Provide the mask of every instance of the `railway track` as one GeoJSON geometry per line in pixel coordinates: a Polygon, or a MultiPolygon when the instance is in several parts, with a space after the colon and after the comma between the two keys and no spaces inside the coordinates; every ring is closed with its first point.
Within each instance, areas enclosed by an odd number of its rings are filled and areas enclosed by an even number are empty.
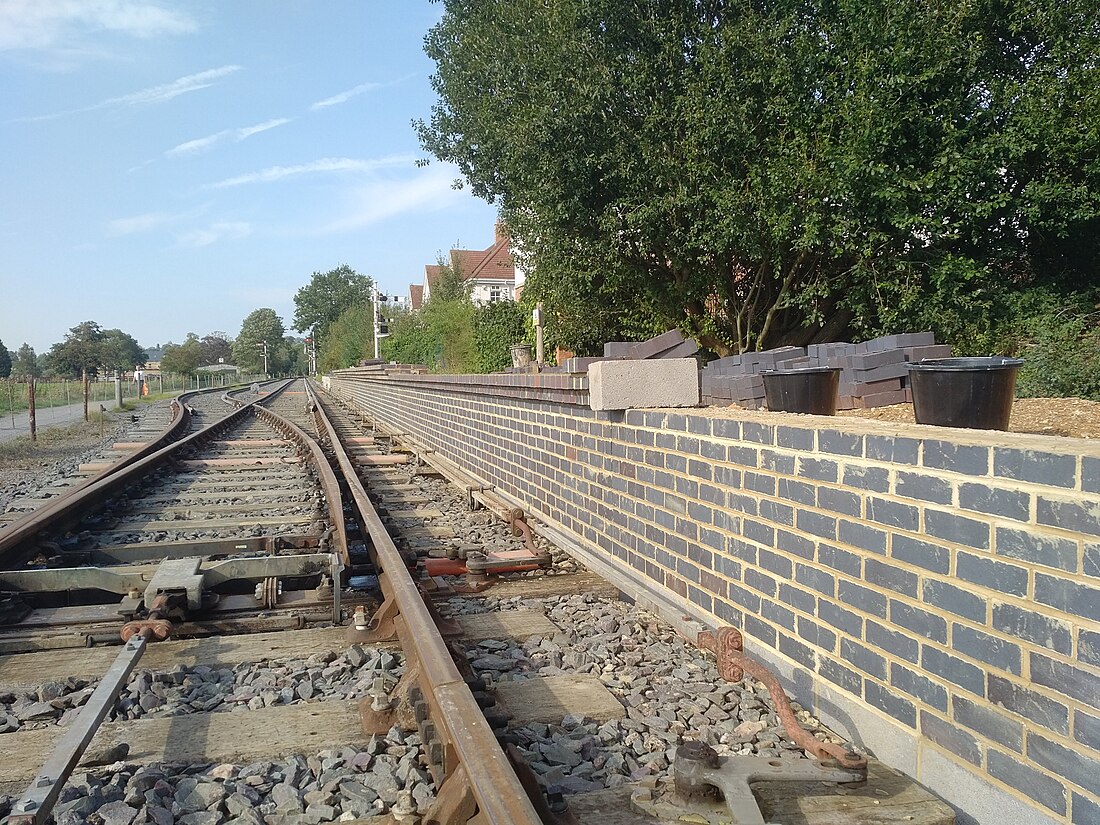
{"type": "MultiPolygon", "coordinates": [[[[300,380],[258,394],[246,389],[232,414],[202,413],[210,424],[98,478],[0,530],[0,585],[7,599],[0,635],[0,777],[0,815],[15,823],[131,825],[145,823],[285,825],[350,820],[454,823],[645,822],[678,809],[667,788],[683,741],[702,742],[715,752],[684,752],[680,765],[695,765],[700,786],[724,788],[714,823],[737,808],[739,822],[783,810],[784,794],[749,788],[749,765],[709,775],[729,758],[771,762],[775,778],[802,778],[837,794],[837,783],[866,776],[866,761],[829,742],[834,739],[796,705],[791,715],[814,732],[792,741],[763,681],[725,681],[736,639],[714,640],[720,659],[702,653],[534,533],[520,510],[415,445],[376,430],[357,413],[300,380]]],[[[842,793],[896,796],[906,780],[874,765],[866,788],[842,793]]]]}

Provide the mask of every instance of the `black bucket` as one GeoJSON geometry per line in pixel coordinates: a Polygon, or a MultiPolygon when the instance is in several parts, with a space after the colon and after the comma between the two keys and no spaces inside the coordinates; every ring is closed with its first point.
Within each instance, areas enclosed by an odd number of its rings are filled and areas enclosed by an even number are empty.
{"type": "Polygon", "coordinates": [[[820,415],[835,415],[839,385],[840,369],[828,367],[808,367],[806,368],[764,371],[762,375],[764,384],[766,403],[769,410],[820,415]]]}
{"type": "Polygon", "coordinates": [[[967,357],[925,360],[908,364],[916,423],[962,428],[1008,430],[1011,413],[1017,370],[1023,363],[1023,359],[997,357],[967,357]]]}

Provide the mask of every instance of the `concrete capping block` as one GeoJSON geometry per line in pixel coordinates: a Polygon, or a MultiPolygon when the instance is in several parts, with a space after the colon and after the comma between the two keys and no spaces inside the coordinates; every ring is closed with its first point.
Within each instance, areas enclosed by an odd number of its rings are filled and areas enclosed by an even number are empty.
{"type": "Polygon", "coordinates": [[[699,405],[700,396],[698,362],[693,358],[663,359],[595,362],[589,366],[589,400],[591,409],[596,411],[619,410],[635,408],[686,407],[699,405]]]}

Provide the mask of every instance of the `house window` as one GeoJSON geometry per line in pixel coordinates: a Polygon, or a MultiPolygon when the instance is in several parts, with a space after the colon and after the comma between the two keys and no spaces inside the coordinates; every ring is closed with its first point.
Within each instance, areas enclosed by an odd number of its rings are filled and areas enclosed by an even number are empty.
{"type": "Polygon", "coordinates": [[[490,303],[500,302],[503,298],[503,291],[501,286],[491,286],[489,292],[489,299],[490,303]]]}

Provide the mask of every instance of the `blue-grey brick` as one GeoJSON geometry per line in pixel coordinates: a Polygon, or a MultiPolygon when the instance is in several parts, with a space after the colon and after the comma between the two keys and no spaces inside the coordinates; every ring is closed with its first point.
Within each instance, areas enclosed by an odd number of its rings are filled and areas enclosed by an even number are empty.
{"type": "Polygon", "coordinates": [[[702,416],[689,416],[687,420],[687,427],[689,432],[699,435],[709,435],[711,431],[710,423],[712,419],[702,416]]]}
{"type": "Polygon", "coordinates": [[[838,467],[837,462],[832,460],[800,456],[797,463],[799,476],[819,481],[838,482],[838,467]]]}
{"type": "Polygon", "coordinates": [[[720,554],[714,554],[714,571],[727,578],[739,581],[742,577],[741,573],[742,567],[740,563],[732,559],[726,557],[720,554]]]}
{"type": "Polygon", "coordinates": [[[843,659],[859,670],[880,679],[886,680],[886,661],[884,657],[867,647],[849,639],[841,639],[840,652],[843,659]]]}
{"type": "Polygon", "coordinates": [[[812,649],[806,645],[790,636],[780,635],[778,646],[779,651],[811,670],[816,670],[816,655],[812,649]]]}
{"type": "Polygon", "coordinates": [[[1073,614],[1094,621],[1100,621],[1100,588],[1095,588],[1043,573],[1035,573],[1035,601],[1049,605],[1063,612],[1073,614]]]}
{"type": "Polygon", "coordinates": [[[870,497],[867,502],[867,508],[868,518],[879,523],[913,532],[919,532],[919,510],[913,506],[875,497],[870,497]]]}
{"type": "Polygon", "coordinates": [[[727,457],[727,446],[723,443],[707,440],[700,442],[700,455],[713,461],[725,461],[727,457]]]}
{"type": "Polygon", "coordinates": [[[1026,522],[1030,515],[1030,495],[1022,491],[991,487],[983,483],[964,483],[959,487],[959,503],[962,508],[969,510],[1026,522]]]}
{"type": "Polygon", "coordinates": [[[921,656],[921,663],[925,670],[933,674],[941,677],[979,696],[985,696],[985,674],[982,669],[959,658],[941,651],[929,645],[923,645],[921,656]]]}
{"type": "Polygon", "coordinates": [[[761,608],[762,601],[759,595],[748,589],[740,586],[735,583],[731,582],[728,585],[728,596],[732,601],[754,613],[759,613],[761,608]]]}
{"type": "Polygon", "coordinates": [[[838,523],[838,540],[843,543],[882,555],[886,554],[887,533],[880,529],[863,524],[841,519],[838,523]]]}
{"type": "Polygon", "coordinates": [[[862,559],[859,555],[822,542],[818,548],[818,561],[822,564],[856,578],[860,578],[862,571],[862,559]]]}
{"type": "Polygon", "coordinates": [[[1017,596],[1025,596],[1027,592],[1028,571],[1026,569],[991,559],[962,552],[958,552],[956,559],[956,577],[990,589],[1017,596]]]}
{"type": "Polygon", "coordinates": [[[819,672],[821,676],[858,697],[862,697],[863,678],[856,672],[833,660],[825,657],[820,658],[819,672]]]}
{"type": "Polygon", "coordinates": [[[737,445],[730,445],[727,454],[727,459],[730,463],[747,468],[757,468],[759,459],[759,449],[750,447],[737,445]]]}
{"type": "Polygon", "coordinates": [[[728,494],[727,508],[751,515],[758,515],[758,501],[755,497],[750,495],[733,493],[728,494]]]}
{"type": "Polygon", "coordinates": [[[711,512],[713,525],[718,529],[730,533],[736,534],[742,532],[741,520],[735,513],[721,510],[715,510],[711,512]]]}
{"type": "Polygon", "coordinates": [[[746,518],[742,520],[742,533],[745,538],[767,546],[774,546],[775,534],[775,530],[768,525],[751,519],[746,518]]]}
{"type": "Polygon", "coordinates": [[[705,528],[699,528],[699,539],[701,543],[713,550],[722,551],[725,549],[726,541],[726,537],[723,533],[705,528]]]}
{"type": "Polygon", "coordinates": [[[889,490],[889,479],[887,469],[879,467],[864,467],[849,465],[844,468],[843,479],[844,486],[884,493],[889,490]]]}
{"type": "Polygon", "coordinates": [[[972,735],[950,723],[924,710],[920,710],[920,729],[923,736],[974,765],[980,766],[982,761],[982,746],[972,735]]]}
{"type": "Polygon", "coordinates": [[[813,535],[835,541],[837,537],[837,521],[834,516],[823,514],[808,510],[798,509],[796,513],[796,526],[800,529],[813,535]]]}
{"type": "Polygon", "coordinates": [[[744,579],[745,584],[752,588],[761,592],[770,597],[774,598],[778,592],[777,587],[777,583],[774,578],[766,574],[751,568],[747,568],[744,572],[744,579]]]}
{"type": "Polygon", "coordinates": [[[1100,633],[1082,628],[1079,632],[1078,643],[1078,660],[1084,664],[1100,667],[1100,633]]]}
{"type": "Polygon", "coordinates": [[[1060,569],[1069,572],[1077,572],[1077,543],[1071,540],[1050,536],[1041,536],[1030,530],[1000,527],[996,528],[996,554],[1032,563],[1060,569]]]}
{"type": "Polygon", "coordinates": [[[816,596],[812,593],[787,583],[780,583],[779,590],[779,599],[786,604],[790,605],[796,609],[811,615],[816,612],[816,596]]]}
{"type": "Polygon", "coordinates": [[[893,534],[891,545],[891,557],[912,565],[934,572],[946,575],[950,572],[950,553],[946,548],[916,539],[903,534],[893,534]]]}
{"type": "Polygon", "coordinates": [[[715,614],[725,623],[739,627],[743,626],[744,620],[744,612],[719,599],[715,599],[713,610],[715,614]]]}
{"type": "Polygon", "coordinates": [[[741,422],[736,420],[719,418],[716,418],[711,421],[711,429],[714,436],[718,438],[723,438],[735,440],[739,440],[741,436],[741,422]]]}
{"type": "Polygon", "coordinates": [[[988,549],[990,545],[990,526],[986,523],[947,512],[928,509],[925,513],[925,530],[929,535],[979,549],[988,549]]]}
{"type": "Polygon", "coordinates": [[[795,629],[795,613],[777,602],[766,600],[762,603],[760,612],[762,617],[793,632],[795,629]]]}
{"type": "Polygon", "coordinates": [[[909,464],[914,465],[918,462],[919,441],[912,438],[875,435],[867,435],[865,439],[866,458],[897,464],[909,464]]]}
{"type": "Polygon", "coordinates": [[[1034,762],[1047,768],[1055,774],[1100,797],[1100,760],[1078,751],[1073,750],[1034,732],[1029,732],[1027,738],[1027,755],[1034,762]]]}
{"type": "Polygon", "coordinates": [[[868,643],[910,662],[916,663],[919,655],[919,647],[917,641],[909,636],[868,619],[865,624],[865,638],[868,643]]]}
{"type": "Polygon", "coordinates": [[[1100,493],[1100,458],[1082,457],[1082,490],[1086,492],[1100,493]]]}
{"type": "Polygon", "coordinates": [[[774,444],[775,438],[775,428],[771,425],[764,424],[757,422],[746,421],[742,423],[742,440],[763,444],[774,444]]]}
{"type": "Polygon", "coordinates": [[[859,638],[863,636],[863,619],[857,614],[825,600],[819,599],[818,604],[818,617],[832,626],[852,636],[859,638]]]}
{"type": "Polygon", "coordinates": [[[778,496],[787,500],[811,506],[815,504],[817,496],[817,489],[814,485],[788,478],[780,478],[778,484],[778,496]]]}
{"type": "Polygon", "coordinates": [[[686,472],[688,464],[688,459],[684,456],[677,453],[668,453],[665,457],[665,468],[671,471],[681,473],[686,472]]]}
{"type": "Polygon", "coordinates": [[[887,614],[887,599],[882,593],[870,589],[856,583],[841,579],[838,583],[838,598],[843,602],[857,608],[861,611],[885,618],[887,614]]]}
{"type": "Polygon", "coordinates": [[[1100,578],[1100,543],[1095,544],[1088,544],[1084,545],[1082,571],[1087,576],[1100,578]]]}
{"type": "Polygon", "coordinates": [[[798,633],[801,638],[820,649],[832,652],[836,649],[836,636],[835,632],[803,616],[799,616],[797,620],[798,633]]]}
{"type": "Polygon", "coordinates": [[[812,588],[820,593],[831,597],[835,595],[836,584],[834,576],[827,572],[806,565],[796,564],[795,573],[795,579],[800,583],[812,588]]]}
{"type": "Polygon", "coordinates": [[[945,713],[947,712],[948,696],[946,689],[923,675],[896,663],[892,663],[890,670],[890,684],[920,700],[924,703],[945,713]]]}
{"type": "Polygon", "coordinates": [[[795,463],[795,457],[791,455],[780,453],[773,450],[764,449],[760,451],[760,468],[782,475],[790,475],[794,473],[795,463]]]}
{"type": "Polygon", "coordinates": [[[1071,633],[1069,623],[1029,609],[1006,603],[994,602],[992,612],[992,627],[998,631],[1067,655],[1071,652],[1071,633]]]}
{"type": "Polygon", "coordinates": [[[948,480],[934,476],[898,471],[895,490],[897,495],[909,498],[942,504],[951,504],[953,499],[953,490],[951,484],[948,480]]]}
{"type": "Polygon", "coordinates": [[[758,565],[785,579],[791,579],[793,574],[793,565],[790,559],[776,553],[761,548],[758,552],[758,565]]]}
{"type": "Polygon", "coordinates": [[[727,549],[729,553],[738,558],[751,564],[757,564],[757,549],[755,546],[735,537],[730,537],[727,543],[727,549]]]}
{"type": "Polygon", "coordinates": [[[989,470],[989,447],[961,445],[954,442],[929,439],[924,441],[923,465],[926,467],[971,475],[986,475],[989,470]]]}
{"type": "Polygon", "coordinates": [[[957,623],[952,624],[952,648],[964,655],[1017,675],[1021,673],[1022,654],[1018,644],[957,623]]]}
{"type": "Polygon", "coordinates": [[[984,622],[986,617],[986,600],[968,591],[946,582],[932,579],[924,579],[922,591],[922,600],[926,603],[977,622],[984,622]]]}
{"type": "Polygon", "coordinates": [[[809,451],[814,450],[814,441],[815,431],[811,429],[806,429],[783,426],[778,426],[776,438],[778,446],[809,451]]]}
{"type": "Polygon", "coordinates": [[[759,513],[760,517],[777,524],[783,524],[789,526],[793,526],[795,517],[794,508],[789,505],[768,499],[760,500],[759,509],[759,513]]]}
{"type": "Polygon", "coordinates": [[[1010,756],[990,748],[987,754],[987,769],[990,775],[1060,815],[1065,815],[1067,811],[1066,791],[1063,785],[1057,779],[1023,764],[1010,756]]]}
{"type": "Polygon", "coordinates": [[[745,472],[743,475],[743,484],[745,489],[750,489],[771,496],[776,496],[776,481],[775,477],[752,472],[745,472]]]}
{"type": "Polygon", "coordinates": [[[1071,795],[1072,801],[1072,825],[1100,825],[1100,803],[1087,798],[1073,791],[1071,795]]]}
{"type": "Polygon", "coordinates": [[[1069,711],[1065,705],[1028,688],[1021,684],[991,673],[988,674],[987,697],[989,701],[1053,731],[1065,734],[1069,733],[1069,711]]]}
{"type": "Polygon", "coordinates": [[[690,459],[688,462],[688,471],[689,475],[707,480],[711,480],[712,472],[711,465],[707,462],[696,459],[690,459]]]}
{"type": "Polygon", "coordinates": [[[891,690],[875,682],[867,681],[864,687],[864,694],[867,702],[885,712],[893,718],[912,728],[916,728],[916,709],[912,702],[902,698],[891,690]]]}
{"type": "Polygon", "coordinates": [[[894,624],[912,631],[922,637],[943,643],[947,642],[947,623],[942,617],[901,601],[891,599],[889,604],[890,608],[890,619],[894,624]]]}
{"type": "Polygon", "coordinates": [[[951,699],[953,717],[958,723],[979,733],[984,737],[996,742],[1019,753],[1023,751],[1023,723],[1009,716],[1000,709],[992,707],[985,703],[977,703],[955,693],[951,699]]]}
{"type": "Polygon", "coordinates": [[[747,634],[773,648],[776,646],[776,631],[772,626],[751,615],[746,614],[742,628],[747,634]]]}
{"type": "Polygon", "coordinates": [[[1030,664],[1032,681],[1036,684],[1045,686],[1078,700],[1091,707],[1100,709],[1100,677],[1077,667],[1056,661],[1039,653],[1030,653],[1030,664]]]}
{"type": "Polygon", "coordinates": [[[820,452],[852,456],[863,456],[863,435],[848,433],[833,430],[818,430],[818,448],[820,452]]]}
{"type": "Polygon", "coordinates": [[[1075,709],[1073,716],[1074,739],[1100,753],[1100,718],[1075,709]]]}
{"type": "Polygon", "coordinates": [[[1067,530],[1100,536],[1100,507],[1090,502],[1071,500],[1060,500],[1039,496],[1037,500],[1037,521],[1041,524],[1058,527],[1067,530]]]}
{"type": "Polygon", "coordinates": [[[1076,487],[1076,456],[1055,454],[1028,450],[1009,448],[994,448],[994,474],[997,476],[1051,486],[1071,488],[1076,487]]]}
{"type": "Polygon", "coordinates": [[[820,487],[817,492],[817,506],[822,509],[859,518],[862,514],[862,500],[859,495],[847,491],[829,487],[820,487]]]}
{"type": "Polygon", "coordinates": [[[881,561],[877,559],[869,558],[865,560],[864,569],[865,580],[869,583],[886,588],[905,595],[916,597],[918,592],[918,578],[916,574],[899,568],[893,563],[881,561]]]}

